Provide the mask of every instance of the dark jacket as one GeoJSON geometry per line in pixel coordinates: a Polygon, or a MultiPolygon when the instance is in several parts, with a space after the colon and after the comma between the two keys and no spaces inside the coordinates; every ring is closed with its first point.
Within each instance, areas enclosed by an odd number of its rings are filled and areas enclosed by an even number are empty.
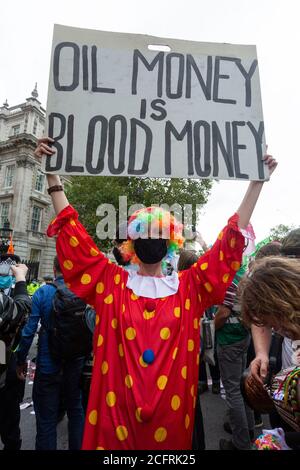
{"type": "Polygon", "coordinates": [[[18,281],[16,284],[12,295],[7,295],[0,291],[0,338],[1,344],[5,346],[6,357],[5,364],[0,364],[0,389],[5,383],[6,371],[11,358],[12,353],[17,346],[20,338],[20,332],[24,324],[31,309],[31,300],[27,293],[26,285],[26,281],[18,281]]]}

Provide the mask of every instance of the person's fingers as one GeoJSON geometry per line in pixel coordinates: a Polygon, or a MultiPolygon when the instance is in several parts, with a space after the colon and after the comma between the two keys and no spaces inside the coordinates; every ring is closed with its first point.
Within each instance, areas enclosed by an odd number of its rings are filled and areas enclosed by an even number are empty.
{"type": "Polygon", "coordinates": [[[47,152],[47,153],[49,152],[51,154],[55,153],[57,151],[53,148],[52,148],[45,144],[41,144],[40,147],[43,151],[43,152],[47,152]]]}
{"type": "Polygon", "coordinates": [[[38,140],[38,144],[36,145],[40,145],[42,143],[53,143],[54,141],[55,140],[50,137],[43,137],[39,139],[38,140]]]}
{"type": "Polygon", "coordinates": [[[262,384],[263,384],[263,382],[260,376],[260,364],[256,361],[255,360],[251,363],[250,368],[251,374],[256,381],[262,384]]]}
{"type": "Polygon", "coordinates": [[[262,379],[265,379],[267,377],[268,371],[268,361],[266,361],[262,360],[260,366],[260,375],[262,379]]]}

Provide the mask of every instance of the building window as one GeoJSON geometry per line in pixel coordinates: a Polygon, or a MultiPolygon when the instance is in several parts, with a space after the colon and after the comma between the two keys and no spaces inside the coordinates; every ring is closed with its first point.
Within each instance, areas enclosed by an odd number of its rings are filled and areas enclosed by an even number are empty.
{"type": "Polygon", "coordinates": [[[12,187],[14,172],[15,167],[14,165],[10,165],[6,167],[5,178],[4,182],[4,186],[5,188],[9,188],[12,187]]]}
{"type": "Polygon", "coordinates": [[[12,127],[13,135],[14,136],[18,135],[20,132],[20,125],[16,125],[12,127]]]}
{"type": "Polygon", "coordinates": [[[7,202],[5,202],[0,204],[0,227],[3,228],[8,221],[9,219],[9,214],[10,204],[7,202]]]}
{"type": "Polygon", "coordinates": [[[33,134],[36,135],[37,127],[37,121],[35,118],[33,128],[33,134]]]}
{"type": "Polygon", "coordinates": [[[34,232],[39,232],[40,230],[41,214],[42,210],[41,208],[37,206],[33,206],[32,217],[31,226],[31,230],[34,232]]]}
{"type": "Polygon", "coordinates": [[[41,250],[35,249],[31,249],[30,252],[30,261],[35,262],[39,262],[40,260],[41,254],[41,250]]]}
{"type": "Polygon", "coordinates": [[[39,191],[40,192],[44,192],[45,176],[45,174],[40,170],[38,170],[37,173],[35,185],[35,190],[39,191]]]}

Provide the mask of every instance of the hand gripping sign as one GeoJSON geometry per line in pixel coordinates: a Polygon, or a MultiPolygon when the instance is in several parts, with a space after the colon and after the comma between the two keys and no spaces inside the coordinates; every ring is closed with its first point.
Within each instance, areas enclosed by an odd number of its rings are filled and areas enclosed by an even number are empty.
{"type": "Polygon", "coordinates": [[[52,50],[47,107],[47,132],[55,140],[56,156],[46,159],[46,172],[74,175],[99,175],[202,178],[264,180],[268,178],[262,160],[265,149],[265,140],[256,46],[195,42],[139,35],[96,31],[55,25],[52,50]]]}

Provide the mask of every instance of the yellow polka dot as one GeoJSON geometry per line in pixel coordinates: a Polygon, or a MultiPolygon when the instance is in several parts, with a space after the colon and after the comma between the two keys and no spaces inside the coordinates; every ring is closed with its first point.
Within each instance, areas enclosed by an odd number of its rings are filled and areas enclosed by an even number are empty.
{"type": "Polygon", "coordinates": [[[51,223],[51,225],[55,224],[56,220],[57,222],[57,217],[53,219],[51,223]]]}
{"type": "Polygon", "coordinates": [[[185,427],[187,430],[190,424],[190,418],[188,414],[185,416],[185,427]]]}
{"type": "Polygon", "coordinates": [[[136,294],[132,293],[131,295],[131,299],[134,301],[138,299],[139,298],[136,294]]]}
{"type": "Polygon", "coordinates": [[[163,375],[159,377],[157,381],[157,385],[160,390],[164,390],[167,384],[168,378],[166,375],[163,375]]]}
{"type": "Polygon", "coordinates": [[[97,410],[92,410],[89,414],[89,423],[92,425],[96,425],[97,423],[97,410]]]}
{"type": "Polygon", "coordinates": [[[125,287],[125,286],[124,282],[122,282],[121,287],[123,290],[125,287]]]}
{"type": "Polygon", "coordinates": [[[221,240],[222,240],[223,236],[223,231],[221,231],[218,236],[218,239],[221,240]]]}
{"type": "Polygon", "coordinates": [[[122,304],[122,313],[126,312],[125,311],[125,306],[126,305],[122,304]]]}
{"type": "Polygon", "coordinates": [[[92,256],[96,256],[100,254],[98,250],[93,247],[90,249],[90,255],[92,256]]]}
{"type": "Polygon", "coordinates": [[[160,427],[155,431],[154,438],[156,442],[161,442],[165,441],[165,440],[167,436],[167,431],[164,427],[160,427]]]}
{"type": "Polygon", "coordinates": [[[96,291],[98,294],[102,294],[104,291],[104,284],[102,282],[98,282],[100,283],[97,283],[96,287],[96,291]]]}
{"type": "Polygon", "coordinates": [[[135,416],[136,418],[139,423],[142,423],[141,414],[142,407],[141,409],[140,407],[136,409],[135,416]]]}
{"type": "Polygon", "coordinates": [[[194,383],[191,387],[190,393],[191,391],[191,396],[194,397],[194,388],[195,390],[194,383]]]}
{"type": "Polygon", "coordinates": [[[126,337],[128,340],[132,340],[135,339],[136,335],[136,332],[134,328],[132,327],[130,327],[126,329],[126,337]]]}
{"type": "Polygon", "coordinates": [[[113,318],[111,324],[112,328],[115,329],[116,329],[118,325],[118,321],[117,318],[113,318]]]}
{"type": "Polygon", "coordinates": [[[107,374],[109,367],[108,363],[106,362],[108,361],[103,361],[101,368],[102,373],[103,375],[107,374]]]}
{"type": "Polygon", "coordinates": [[[196,364],[199,365],[200,359],[200,355],[198,354],[197,353],[196,364]]]}
{"type": "Polygon", "coordinates": [[[202,300],[201,294],[198,294],[198,299],[201,304],[202,300]]]}
{"type": "Polygon", "coordinates": [[[213,289],[212,285],[208,282],[207,281],[204,285],[205,289],[210,293],[211,293],[213,289]]]}
{"type": "Polygon", "coordinates": [[[114,276],[114,281],[117,286],[120,282],[121,278],[120,274],[118,274],[114,276]]]}
{"type": "Polygon", "coordinates": [[[193,407],[195,410],[196,404],[196,397],[197,396],[193,397],[193,407]]]}
{"type": "Polygon", "coordinates": [[[198,319],[196,318],[194,318],[194,323],[193,321],[194,327],[194,329],[198,329],[199,325],[198,324],[198,319]]]}
{"type": "Polygon", "coordinates": [[[189,339],[188,342],[188,351],[191,352],[194,350],[194,341],[191,339],[189,339]]]}
{"type": "Polygon", "coordinates": [[[72,270],[73,268],[73,264],[71,260],[65,260],[63,264],[64,268],[68,270],[72,270]]]}
{"type": "Polygon", "coordinates": [[[231,274],[228,273],[224,274],[222,279],[224,283],[227,283],[229,279],[230,275],[231,274]]]}
{"type": "Polygon", "coordinates": [[[148,364],[144,362],[142,355],[141,355],[139,359],[139,362],[141,366],[145,368],[148,367],[148,364]]]}
{"type": "Polygon", "coordinates": [[[222,261],[224,260],[224,254],[222,250],[220,250],[219,255],[219,260],[222,261]]]}
{"type": "Polygon", "coordinates": [[[91,277],[89,274],[83,274],[81,278],[81,283],[84,285],[86,285],[90,283],[92,278],[91,277]]]}
{"type": "Polygon", "coordinates": [[[165,301],[166,299],[166,297],[164,297],[159,299],[162,301],[165,301]]]}
{"type": "Polygon", "coordinates": [[[99,446],[95,449],[98,450],[105,450],[104,447],[99,446]]]}
{"type": "Polygon", "coordinates": [[[68,282],[65,283],[65,284],[67,288],[70,288],[71,286],[72,285],[68,282]]]}
{"type": "Polygon", "coordinates": [[[116,402],[116,394],[112,391],[111,391],[107,393],[106,398],[106,402],[109,407],[111,407],[115,406],[116,402]]]}
{"type": "Polygon", "coordinates": [[[171,408],[175,411],[177,411],[179,409],[181,402],[180,397],[178,395],[174,395],[172,398],[171,403],[171,408]]]}
{"type": "Polygon", "coordinates": [[[178,274],[178,278],[181,278],[182,276],[182,272],[179,272],[178,274]]]}
{"type": "Polygon", "coordinates": [[[231,263],[231,267],[234,271],[238,271],[240,268],[240,263],[238,261],[234,261],[231,263]]]}
{"type": "Polygon", "coordinates": [[[110,294],[104,299],[104,303],[107,304],[112,304],[113,302],[113,296],[114,295],[110,294]]]}
{"type": "Polygon", "coordinates": [[[175,307],[174,310],[174,316],[178,318],[180,318],[181,312],[181,311],[180,307],[175,307]]]}
{"type": "Polygon", "coordinates": [[[144,309],[143,316],[145,320],[149,320],[155,316],[155,310],[154,310],[150,312],[150,311],[145,310],[144,309]]]}
{"type": "Polygon", "coordinates": [[[187,378],[187,366],[183,366],[185,367],[182,367],[181,372],[182,377],[185,379],[187,378]]]}
{"type": "Polygon", "coordinates": [[[197,267],[197,263],[196,261],[193,265],[193,268],[196,268],[197,267]]]}
{"type": "Polygon", "coordinates": [[[170,335],[170,329],[168,328],[162,328],[160,331],[160,335],[161,339],[165,340],[169,339],[170,335]]]}
{"type": "Polygon", "coordinates": [[[126,375],[125,380],[125,384],[128,388],[132,388],[133,384],[133,380],[131,376],[130,375],[126,375]]]}
{"type": "Polygon", "coordinates": [[[119,344],[118,349],[120,357],[124,357],[124,352],[123,345],[121,344],[119,344]]]}
{"type": "Polygon", "coordinates": [[[75,236],[71,236],[69,240],[70,245],[73,247],[77,247],[79,245],[79,241],[78,240],[75,236]]]}
{"type": "Polygon", "coordinates": [[[100,319],[99,315],[96,315],[95,320],[96,325],[98,325],[100,320],[100,319]]]}
{"type": "Polygon", "coordinates": [[[176,347],[173,352],[172,357],[174,361],[176,357],[178,352],[178,347],[176,347]]]}
{"type": "Polygon", "coordinates": [[[72,226],[76,226],[76,223],[74,219],[72,219],[71,218],[70,223],[72,226]]]}
{"type": "Polygon", "coordinates": [[[203,271],[207,269],[208,268],[208,264],[206,261],[204,264],[203,262],[200,266],[200,269],[203,271]]]}
{"type": "Polygon", "coordinates": [[[230,247],[233,248],[236,246],[236,238],[231,238],[230,243],[230,247]]]}
{"type": "Polygon", "coordinates": [[[116,436],[120,441],[124,441],[128,436],[128,431],[126,427],[121,425],[116,428],[116,436]]]}
{"type": "Polygon", "coordinates": [[[102,335],[100,333],[98,337],[97,346],[100,347],[103,343],[104,339],[102,335]]]}
{"type": "Polygon", "coordinates": [[[190,310],[190,300],[188,297],[185,302],[185,308],[186,310],[190,310]]]}

